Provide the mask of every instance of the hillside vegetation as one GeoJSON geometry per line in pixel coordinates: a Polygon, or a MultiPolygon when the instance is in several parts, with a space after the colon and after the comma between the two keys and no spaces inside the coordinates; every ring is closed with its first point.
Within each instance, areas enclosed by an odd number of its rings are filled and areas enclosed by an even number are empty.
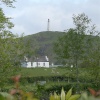
{"type": "Polygon", "coordinates": [[[63,36],[65,33],[64,32],[52,31],[43,31],[45,32],[40,32],[35,34],[29,35],[24,37],[24,42],[27,47],[26,42],[28,41],[31,46],[30,49],[32,50],[29,50],[28,55],[30,57],[35,56],[33,55],[38,56],[48,56],[50,60],[50,62],[54,62],[52,63],[56,62],[55,58],[53,57],[55,57],[55,53],[53,52],[53,48],[54,42],[56,42],[58,38],[63,36]],[[34,51],[35,49],[35,55],[34,52],[30,52],[30,51],[34,51]]]}
{"type": "MultiPolygon", "coordinates": [[[[57,56],[54,51],[54,43],[57,42],[59,37],[65,36],[66,33],[65,32],[51,31],[43,31],[45,32],[40,32],[35,34],[24,36],[26,37],[23,37],[25,47],[27,47],[27,51],[29,52],[26,53],[26,57],[27,56],[30,58],[34,56],[37,57],[44,56],[48,56],[49,58],[50,63],[59,64],[59,62],[56,58],[57,56]],[[28,45],[27,43],[28,41],[28,45]]],[[[88,48],[88,46],[86,42],[88,39],[88,42],[91,38],[93,41],[94,47],[95,49],[98,43],[99,43],[98,38],[99,37],[86,35],[86,41],[84,41],[86,44],[86,48],[88,48]]]]}

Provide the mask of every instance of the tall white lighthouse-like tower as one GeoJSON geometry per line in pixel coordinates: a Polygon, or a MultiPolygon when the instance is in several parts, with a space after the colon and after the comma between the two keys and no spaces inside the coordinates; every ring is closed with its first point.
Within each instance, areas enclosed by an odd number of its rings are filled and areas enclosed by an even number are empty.
{"type": "Polygon", "coordinates": [[[50,31],[50,20],[48,19],[47,27],[47,31],[50,31]]]}

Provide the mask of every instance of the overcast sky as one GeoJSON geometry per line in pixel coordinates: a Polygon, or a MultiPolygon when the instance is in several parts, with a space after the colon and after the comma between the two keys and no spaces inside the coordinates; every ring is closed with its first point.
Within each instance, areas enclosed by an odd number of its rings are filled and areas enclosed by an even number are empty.
{"type": "Polygon", "coordinates": [[[98,30],[100,31],[100,0],[16,0],[16,3],[15,1],[14,6],[17,8],[10,8],[4,7],[4,9],[7,17],[8,16],[9,16],[13,18],[11,21],[15,24],[15,27],[11,30],[15,33],[21,34],[24,33],[26,35],[33,34],[42,31],[47,31],[47,20],[50,19],[50,31],[63,31],[68,29],[74,27],[72,18],[73,14],[78,15],[76,14],[84,13],[91,19],[93,24],[96,24],[98,30]]]}

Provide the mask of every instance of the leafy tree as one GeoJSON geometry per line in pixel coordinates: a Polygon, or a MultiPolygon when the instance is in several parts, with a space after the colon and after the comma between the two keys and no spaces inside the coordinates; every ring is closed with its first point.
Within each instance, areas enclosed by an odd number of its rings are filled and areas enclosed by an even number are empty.
{"type": "Polygon", "coordinates": [[[90,60],[93,54],[98,51],[96,46],[96,50],[94,50],[94,46],[96,42],[95,43],[95,39],[93,35],[97,36],[98,38],[98,33],[99,32],[95,31],[95,25],[91,25],[91,20],[83,13],[81,14],[76,15],[78,16],[74,15],[73,16],[73,22],[75,26],[75,28],[71,28],[66,32],[64,36],[59,38],[57,42],[55,44],[54,50],[58,57],[59,58],[63,59],[67,62],[65,63],[69,62],[75,66],[76,68],[76,76],[77,82],[79,81],[78,78],[79,71],[78,68],[80,64],[81,63],[85,60],[90,60]]]}
{"type": "MultiPolygon", "coordinates": [[[[22,40],[23,37],[20,37],[20,38],[16,35],[15,35],[10,31],[14,26],[12,22],[10,22],[10,20],[11,18],[6,17],[4,13],[2,8],[0,8],[0,86],[0,88],[2,84],[1,83],[7,83],[3,81],[5,80],[5,79],[10,76],[16,74],[17,71],[15,73],[15,69],[16,70],[18,70],[18,66],[20,66],[20,60],[23,56],[24,52],[23,53],[23,49],[25,49],[23,45],[22,40]]],[[[12,2],[13,4],[14,0],[0,0],[0,3],[3,3],[10,7],[13,7],[12,2]]]]}
{"type": "Polygon", "coordinates": [[[15,0],[0,0],[1,5],[2,3],[9,7],[13,7],[13,2],[15,2],[15,0]]]}
{"type": "Polygon", "coordinates": [[[88,30],[86,29],[90,26],[87,25],[90,23],[90,19],[88,19],[88,18],[84,13],[82,14],[77,15],[79,16],[74,15],[73,17],[73,21],[76,27],[72,29],[71,27],[67,32],[66,32],[64,36],[59,38],[58,40],[59,41],[55,43],[55,49],[54,47],[55,53],[59,56],[57,57],[64,59],[62,58],[67,59],[69,59],[71,62],[71,59],[73,63],[76,67],[77,66],[79,59],[80,61],[83,57],[84,52],[86,51],[85,48],[86,44],[85,46],[86,42],[85,43],[86,38],[86,35],[88,30]]]}

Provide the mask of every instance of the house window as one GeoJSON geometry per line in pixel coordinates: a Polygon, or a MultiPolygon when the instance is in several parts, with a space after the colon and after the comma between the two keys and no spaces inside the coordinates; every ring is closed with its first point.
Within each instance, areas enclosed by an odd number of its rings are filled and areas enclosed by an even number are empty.
{"type": "Polygon", "coordinates": [[[37,61],[37,64],[36,62],[38,68],[39,64],[37,61]]]}
{"type": "Polygon", "coordinates": [[[43,63],[43,66],[45,66],[45,63],[43,63]]]}
{"type": "Polygon", "coordinates": [[[33,62],[31,62],[31,66],[33,66],[33,62]]]}

